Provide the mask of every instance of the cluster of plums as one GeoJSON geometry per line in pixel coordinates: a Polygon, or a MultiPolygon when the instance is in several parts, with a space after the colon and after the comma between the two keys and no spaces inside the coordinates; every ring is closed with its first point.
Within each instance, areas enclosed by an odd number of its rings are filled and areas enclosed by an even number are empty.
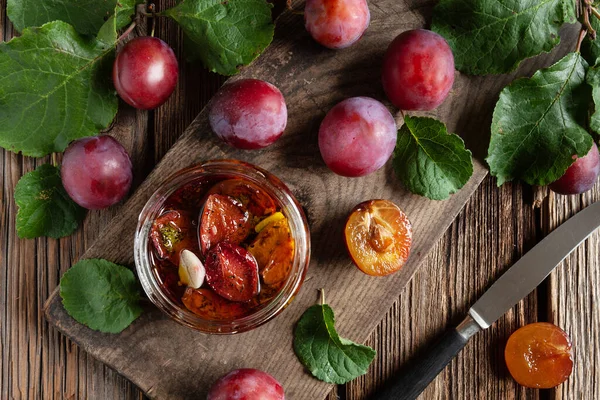
{"type": "MultiPolygon", "coordinates": [[[[367,175],[381,168],[391,156],[396,144],[397,126],[393,116],[381,102],[369,97],[353,97],[338,103],[327,114],[321,124],[318,136],[320,152],[325,163],[334,172],[342,176],[355,177],[367,175]]],[[[452,52],[444,38],[431,31],[419,29],[402,32],[390,43],[384,57],[382,71],[382,83],[387,99],[400,110],[432,110],[441,104],[449,94],[454,81],[454,60],[452,52]]],[[[242,149],[259,149],[268,146],[281,137],[287,125],[287,111],[285,99],[279,89],[267,82],[254,79],[242,79],[225,85],[210,102],[209,118],[210,126],[218,137],[231,146],[242,149]]],[[[74,201],[88,209],[105,208],[121,200],[130,189],[132,178],[132,166],[128,154],[118,142],[109,136],[100,136],[80,139],[72,143],[66,151],[61,169],[63,184],[74,201]]],[[[163,41],[154,37],[139,37],[131,40],[118,53],[113,66],[113,82],[119,96],[131,106],[141,109],[153,109],[164,103],[175,89],[178,77],[178,62],[172,49],[163,41]]],[[[342,49],[354,44],[362,37],[370,22],[370,14],[366,0],[307,0],[304,13],[305,28],[315,41],[330,49],[342,49]]],[[[595,143],[587,156],[578,158],[560,179],[550,185],[551,190],[563,194],[576,194],[589,190],[594,184],[600,171],[600,157],[595,143]]]]}
{"type": "MultiPolygon", "coordinates": [[[[397,128],[394,118],[382,103],[370,97],[353,97],[340,102],[329,111],[320,126],[318,139],[321,155],[327,166],[334,172],[342,176],[355,177],[367,175],[381,168],[390,157],[396,144],[397,128]]],[[[441,36],[426,30],[412,30],[401,34],[390,44],[384,59],[382,81],[387,96],[396,107],[405,110],[430,110],[438,106],[447,96],[454,81],[454,59],[448,44],[441,36]]],[[[284,97],[278,89],[269,83],[259,80],[248,79],[236,81],[224,86],[210,103],[209,120],[212,129],[219,138],[234,147],[244,149],[264,148],[274,142],[282,135],[287,123],[287,110],[284,97]]],[[[341,49],[350,46],[361,38],[370,23],[370,13],[365,0],[307,0],[304,13],[306,29],[317,42],[331,49],[341,49]]]]}

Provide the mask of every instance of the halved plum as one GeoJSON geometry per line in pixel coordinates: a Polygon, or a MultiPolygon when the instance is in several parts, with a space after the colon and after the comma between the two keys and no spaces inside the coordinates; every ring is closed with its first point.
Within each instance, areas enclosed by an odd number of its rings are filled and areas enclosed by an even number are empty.
{"type": "Polygon", "coordinates": [[[227,179],[216,184],[208,191],[208,195],[213,193],[230,196],[241,202],[250,212],[254,217],[262,217],[274,213],[277,207],[275,201],[264,190],[253,184],[245,180],[239,179],[227,179]]]}
{"type": "Polygon", "coordinates": [[[197,210],[201,208],[207,192],[210,187],[211,182],[204,178],[202,179],[197,179],[184,185],[171,194],[165,202],[165,207],[172,209],[197,210]]]}
{"type": "Polygon", "coordinates": [[[248,310],[245,304],[239,303],[231,302],[216,294],[213,290],[205,288],[195,289],[188,287],[185,291],[182,297],[182,301],[186,308],[195,314],[206,319],[217,320],[225,320],[238,318],[246,314],[248,310]]]}
{"type": "Polygon", "coordinates": [[[255,258],[258,263],[260,273],[265,284],[272,285],[284,281],[288,277],[292,267],[294,254],[294,243],[287,220],[284,216],[283,219],[278,219],[270,223],[261,229],[254,241],[249,245],[248,250],[255,258]]]}
{"type": "Polygon", "coordinates": [[[525,387],[536,388],[552,388],[562,383],[571,375],[573,366],[572,347],[570,338],[564,331],[554,324],[542,322],[537,322],[526,325],[518,329],[509,337],[505,350],[505,361],[510,373],[517,382],[525,387]]]}
{"type": "Polygon", "coordinates": [[[196,234],[197,229],[194,220],[189,213],[181,210],[170,210],[161,214],[154,222],[149,236],[153,244],[159,259],[167,259],[176,266],[179,266],[180,252],[185,249],[192,251],[198,250],[198,242],[196,234]]]}
{"type": "Polygon", "coordinates": [[[352,259],[359,269],[368,275],[379,276],[389,275],[401,269],[409,257],[412,240],[412,229],[411,224],[406,215],[398,206],[387,200],[370,200],[359,204],[352,211],[347,220],[345,228],[345,240],[348,251],[352,259]]]}
{"type": "Polygon", "coordinates": [[[259,293],[258,263],[252,254],[240,246],[226,241],[222,241],[213,246],[206,256],[205,266],[206,272],[206,281],[211,288],[219,295],[229,300],[237,302],[246,302],[250,300],[259,293]]]}
{"type": "Polygon", "coordinates": [[[199,234],[199,240],[202,252],[206,257],[206,254],[212,247],[218,243],[226,240],[234,244],[239,244],[248,236],[252,228],[250,220],[250,216],[246,208],[236,199],[227,195],[215,194],[211,194],[207,198],[200,217],[199,234]]]}

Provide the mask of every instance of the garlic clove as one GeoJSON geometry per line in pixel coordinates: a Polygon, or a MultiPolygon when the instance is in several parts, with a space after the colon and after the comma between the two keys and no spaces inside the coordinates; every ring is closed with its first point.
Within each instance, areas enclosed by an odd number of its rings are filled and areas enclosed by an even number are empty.
{"type": "Polygon", "coordinates": [[[205,278],[205,267],[197,256],[192,252],[186,249],[181,252],[178,274],[179,273],[180,282],[194,289],[200,288],[204,282],[205,278]]]}

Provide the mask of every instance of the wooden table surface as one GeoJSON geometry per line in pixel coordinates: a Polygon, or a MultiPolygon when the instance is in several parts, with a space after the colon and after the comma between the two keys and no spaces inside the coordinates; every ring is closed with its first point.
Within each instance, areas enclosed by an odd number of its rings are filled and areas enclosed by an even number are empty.
{"type": "MultiPolygon", "coordinates": [[[[410,283],[398,296],[398,300],[366,343],[375,348],[379,355],[366,375],[348,384],[333,389],[329,399],[364,400],[398,370],[401,364],[417,354],[449,325],[460,321],[472,302],[507,268],[551,230],[579,210],[600,199],[600,187],[583,195],[567,197],[550,194],[538,207],[532,206],[542,192],[519,184],[509,184],[497,189],[494,179],[488,177],[425,261],[410,283]]],[[[576,251],[534,292],[485,332],[478,334],[422,395],[422,399],[595,399],[600,397],[600,312],[597,305],[600,300],[600,236],[597,232],[576,251]],[[521,388],[509,376],[503,360],[503,347],[510,333],[520,326],[535,321],[548,321],[557,324],[570,334],[575,346],[575,363],[573,375],[566,383],[553,390],[541,391],[521,388]]],[[[136,387],[107,367],[90,357],[49,325],[43,317],[42,306],[69,264],[75,261],[101,232],[118,208],[90,212],[83,227],[70,237],[59,240],[47,239],[19,240],[15,232],[16,207],[13,198],[14,187],[21,176],[41,164],[59,159],[32,159],[1,150],[0,157],[2,167],[0,197],[0,329],[0,399],[131,399],[145,397],[136,387]]],[[[154,112],[137,113],[138,124],[134,141],[143,148],[135,166],[135,185],[139,183],[176,140],[222,83],[223,78],[207,72],[198,66],[181,62],[181,77],[176,91],[167,103],[154,112]]],[[[161,20],[157,23],[157,36],[167,41],[182,61],[181,34],[174,24],[161,20]]],[[[6,0],[0,0],[0,40],[9,40],[14,34],[6,15],[6,0]]],[[[159,0],[158,10],[174,4],[175,0],[159,0]]]]}

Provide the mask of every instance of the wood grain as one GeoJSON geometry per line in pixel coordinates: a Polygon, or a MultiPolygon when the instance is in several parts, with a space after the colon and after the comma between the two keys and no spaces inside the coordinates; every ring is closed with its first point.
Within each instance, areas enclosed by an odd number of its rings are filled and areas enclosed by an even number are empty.
{"type": "MultiPolygon", "coordinates": [[[[598,398],[600,391],[600,314],[598,307],[600,296],[600,289],[597,284],[600,280],[600,251],[600,232],[597,231],[568,257],[547,280],[549,296],[547,300],[548,312],[548,321],[557,325],[567,332],[572,339],[574,351],[574,376],[551,393],[555,399],[567,399],[576,398],[589,399],[598,398]]],[[[543,233],[547,234],[577,212],[600,199],[600,191],[597,184],[595,189],[580,196],[564,196],[551,194],[543,208],[543,233]]]]}
{"type": "MultiPolygon", "coordinates": [[[[509,185],[497,190],[493,179],[487,178],[431,253],[368,340],[378,351],[378,357],[367,375],[331,394],[329,399],[340,398],[350,400],[364,399],[405,361],[437,335],[447,323],[454,322],[482,290],[505,268],[536,242],[548,231],[584,205],[600,197],[597,189],[593,194],[570,199],[560,196],[545,203],[542,212],[530,210],[531,193],[519,185],[509,185]]],[[[112,369],[95,360],[47,324],[42,315],[41,306],[58,283],[59,277],[103,231],[116,209],[92,213],[77,235],[59,241],[42,239],[31,241],[17,239],[14,227],[16,209],[12,198],[14,186],[21,175],[47,160],[34,161],[0,150],[2,165],[0,223],[0,399],[131,399],[144,397],[141,392],[112,369]]],[[[559,325],[574,327],[577,352],[576,369],[570,380],[556,391],[542,393],[542,398],[555,397],[563,399],[594,399],[600,397],[598,385],[598,330],[599,314],[597,308],[599,280],[598,239],[596,234],[586,244],[586,253],[579,253],[551,277],[556,282],[523,302],[489,331],[477,337],[464,352],[424,393],[423,399],[504,398],[535,399],[539,392],[520,389],[506,375],[502,359],[503,342],[513,329],[527,322],[552,316],[559,325]]],[[[136,162],[136,182],[146,175],[193,119],[223,80],[196,65],[182,63],[179,87],[175,96],[157,112],[149,114],[150,122],[145,132],[142,125],[129,139],[128,148],[144,148],[136,162]]],[[[416,14],[421,21],[429,21],[428,0],[411,9],[390,8],[389,26],[400,31],[410,26],[400,20],[405,12],[416,14]]],[[[181,61],[180,34],[174,26],[161,20],[157,26],[157,35],[171,43],[181,61]]],[[[476,109],[481,101],[488,108],[495,94],[482,87],[463,93],[463,99],[476,109]]],[[[7,40],[14,34],[5,14],[6,0],[0,0],[0,39],[7,40]]],[[[489,123],[480,123],[481,138],[475,138],[469,146],[486,147],[489,123]]],[[[159,9],[172,2],[160,0],[159,9]]]]}

